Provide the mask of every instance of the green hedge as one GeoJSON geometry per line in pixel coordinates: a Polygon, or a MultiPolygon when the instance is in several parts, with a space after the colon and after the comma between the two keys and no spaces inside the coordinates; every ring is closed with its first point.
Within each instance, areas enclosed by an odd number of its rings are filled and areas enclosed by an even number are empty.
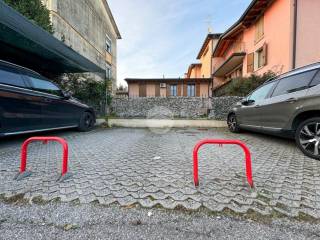
{"type": "Polygon", "coordinates": [[[14,9],[19,12],[33,22],[34,22],[39,26],[50,33],[54,33],[53,27],[50,20],[50,13],[48,9],[42,4],[41,0],[4,0],[4,2],[14,9]]]}
{"type": "Polygon", "coordinates": [[[236,78],[232,80],[227,84],[220,88],[215,91],[214,94],[216,96],[246,96],[251,92],[268,80],[275,77],[277,75],[273,72],[269,71],[260,76],[258,75],[251,75],[250,77],[246,77],[236,78]]]}
{"type": "Polygon", "coordinates": [[[111,80],[102,81],[98,81],[94,79],[89,77],[85,74],[66,74],[53,80],[65,91],[70,92],[72,96],[89,105],[93,107],[98,115],[104,115],[105,113],[106,104],[110,104],[112,99],[111,95],[107,94],[107,89],[110,89],[111,80]]]}

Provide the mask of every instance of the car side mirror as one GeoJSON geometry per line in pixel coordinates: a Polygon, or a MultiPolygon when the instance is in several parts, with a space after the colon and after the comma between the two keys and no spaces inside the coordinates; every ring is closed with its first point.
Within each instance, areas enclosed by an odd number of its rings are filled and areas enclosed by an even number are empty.
{"type": "Polygon", "coordinates": [[[251,100],[245,99],[242,101],[241,100],[241,104],[245,106],[251,105],[255,103],[255,100],[251,100]]]}
{"type": "Polygon", "coordinates": [[[68,100],[69,99],[73,96],[72,95],[70,92],[63,92],[63,95],[64,99],[68,100]]]}

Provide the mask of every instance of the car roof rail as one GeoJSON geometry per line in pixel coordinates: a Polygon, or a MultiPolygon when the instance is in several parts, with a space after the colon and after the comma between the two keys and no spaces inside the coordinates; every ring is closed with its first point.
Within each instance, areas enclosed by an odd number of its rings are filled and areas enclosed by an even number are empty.
{"type": "Polygon", "coordinates": [[[301,73],[305,71],[312,70],[319,68],[320,70],[320,62],[316,62],[316,63],[309,64],[304,66],[293,69],[289,71],[275,76],[270,78],[271,79],[267,79],[264,83],[265,84],[274,80],[278,78],[291,76],[297,74],[301,73]]]}
{"type": "Polygon", "coordinates": [[[40,76],[41,74],[33,70],[19,65],[9,62],[0,59],[0,65],[6,65],[6,66],[22,70],[26,72],[32,73],[36,75],[40,76]]]}
{"type": "Polygon", "coordinates": [[[286,77],[301,73],[302,73],[306,71],[313,70],[320,68],[320,62],[316,62],[316,63],[309,64],[304,66],[293,69],[285,73],[281,74],[278,76],[276,77],[286,77]]]}

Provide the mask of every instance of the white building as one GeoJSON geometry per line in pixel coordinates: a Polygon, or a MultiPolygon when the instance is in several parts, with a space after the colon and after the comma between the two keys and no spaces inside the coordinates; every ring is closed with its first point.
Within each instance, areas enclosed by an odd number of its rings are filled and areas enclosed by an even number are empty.
{"type": "Polygon", "coordinates": [[[42,0],[49,10],[54,30],[54,36],[76,51],[101,67],[106,69],[106,75],[96,74],[92,74],[93,77],[98,80],[105,79],[106,76],[112,78],[112,90],[116,91],[117,71],[117,39],[122,39],[110,9],[106,0],[42,0]]]}

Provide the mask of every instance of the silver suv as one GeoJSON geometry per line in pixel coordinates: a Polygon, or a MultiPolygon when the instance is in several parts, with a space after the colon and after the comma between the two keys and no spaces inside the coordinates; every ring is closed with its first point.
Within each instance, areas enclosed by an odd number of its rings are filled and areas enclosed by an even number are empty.
{"type": "Polygon", "coordinates": [[[234,105],[227,118],[228,127],[231,132],[239,132],[243,129],[287,137],[295,138],[297,145],[305,155],[315,159],[320,160],[320,62],[291,71],[268,81],[250,94],[242,101],[234,105]]]}

